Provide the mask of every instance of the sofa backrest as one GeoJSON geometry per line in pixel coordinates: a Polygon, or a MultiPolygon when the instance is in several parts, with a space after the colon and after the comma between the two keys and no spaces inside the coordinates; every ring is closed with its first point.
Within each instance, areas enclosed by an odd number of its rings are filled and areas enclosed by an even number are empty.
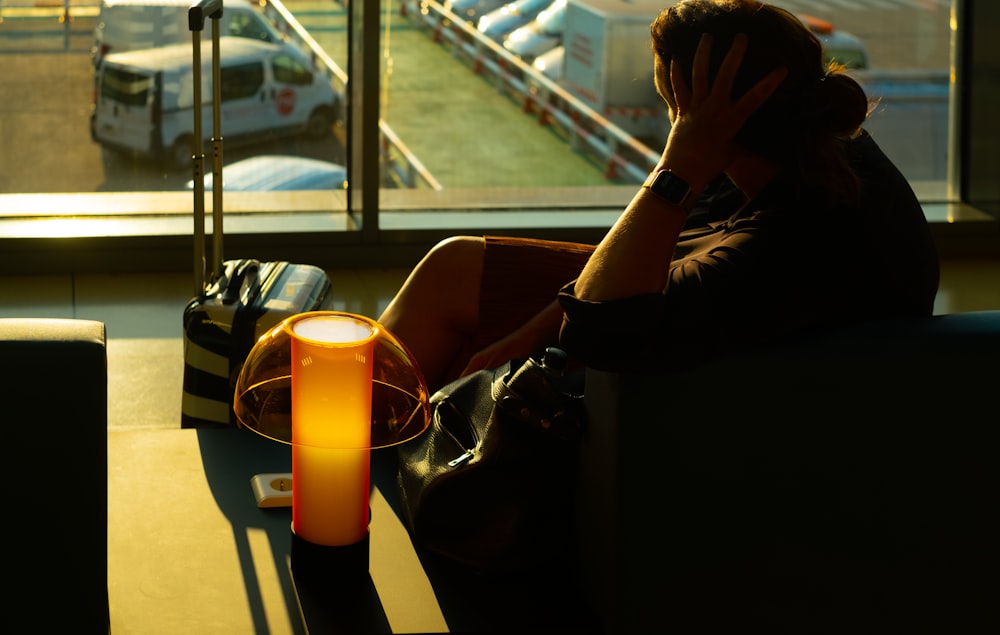
{"type": "Polygon", "coordinates": [[[915,319],[872,322],[782,347],[715,362],[689,372],[664,375],[627,375],[588,371],[586,390],[589,420],[582,451],[581,540],[593,595],[612,633],[648,632],[672,624],[685,633],[757,626],[772,632],[841,632],[907,631],[903,624],[922,630],[937,620],[944,630],[963,631],[961,621],[997,617],[978,580],[1000,565],[996,493],[1000,487],[1000,432],[1000,310],[915,319]]]}
{"type": "Polygon", "coordinates": [[[2,598],[7,617],[18,616],[11,624],[34,624],[25,630],[41,632],[93,633],[109,631],[107,580],[107,366],[105,325],[99,321],[68,319],[7,319],[0,319],[0,419],[3,424],[5,451],[7,537],[5,567],[8,583],[2,598]]]}

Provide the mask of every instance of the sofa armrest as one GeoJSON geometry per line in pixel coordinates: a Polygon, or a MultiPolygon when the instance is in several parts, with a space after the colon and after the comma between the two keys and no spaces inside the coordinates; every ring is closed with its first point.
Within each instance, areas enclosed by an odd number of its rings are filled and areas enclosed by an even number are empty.
{"type": "Polygon", "coordinates": [[[992,509],[1000,479],[996,460],[1000,375],[1000,310],[917,319],[873,322],[782,347],[714,362],[689,372],[664,375],[633,375],[588,371],[586,389],[589,424],[581,455],[580,536],[591,592],[612,633],[650,632],[670,623],[688,633],[747,627],[755,621],[766,628],[814,633],[817,623],[857,634],[859,623],[899,632],[901,623],[922,628],[937,619],[945,628],[957,628],[952,620],[997,619],[976,581],[999,563],[996,537],[1000,529],[992,509]],[[738,621],[712,624],[726,613],[738,621]]]}
{"type": "Polygon", "coordinates": [[[17,318],[0,320],[0,399],[8,454],[6,495],[11,527],[18,526],[7,545],[9,581],[4,601],[8,616],[19,615],[21,623],[36,624],[28,629],[49,632],[107,632],[109,625],[107,586],[107,369],[105,324],[97,321],[70,319],[17,318]]]}

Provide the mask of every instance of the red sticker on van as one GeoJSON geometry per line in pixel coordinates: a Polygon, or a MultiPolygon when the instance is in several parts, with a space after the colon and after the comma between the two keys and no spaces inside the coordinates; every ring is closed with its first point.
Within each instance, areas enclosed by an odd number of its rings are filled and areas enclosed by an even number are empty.
{"type": "Polygon", "coordinates": [[[295,105],[295,94],[293,90],[289,88],[283,88],[277,94],[275,102],[277,111],[280,115],[285,116],[289,115],[294,111],[295,105]]]}

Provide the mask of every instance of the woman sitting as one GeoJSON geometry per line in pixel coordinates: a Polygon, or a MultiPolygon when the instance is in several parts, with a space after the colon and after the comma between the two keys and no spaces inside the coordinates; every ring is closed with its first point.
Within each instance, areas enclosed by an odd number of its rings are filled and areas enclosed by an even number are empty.
{"type": "Polygon", "coordinates": [[[433,391],[461,374],[528,356],[558,343],[580,362],[603,369],[681,370],[710,359],[806,332],[876,318],[930,315],[939,278],[937,254],[922,209],[907,181],[863,128],[870,104],[860,85],[836,66],[826,66],[820,42],[791,12],[752,0],[684,0],[662,11],[651,26],[656,88],[668,107],[671,126],[658,164],[598,246],[497,237],[456,237],[436,245],[419,263],[379,320],[414,353],[433,391]]]}

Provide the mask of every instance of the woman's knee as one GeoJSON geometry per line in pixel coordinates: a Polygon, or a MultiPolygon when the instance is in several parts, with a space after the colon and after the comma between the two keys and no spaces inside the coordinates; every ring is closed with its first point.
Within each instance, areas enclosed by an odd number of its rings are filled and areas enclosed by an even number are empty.
{"type": "Polygon", "coordinates": [[[484,238],[477,236],[469,236],[462,235],[445,238],[432,247],[429,253],[432,257],[440,259],[465,261],[470,258],[481,258],[485,243],[484,238]]]}
{"type": "Polygon", "coordinates": [[[441,241],[429,250],[420,265],[428,273],[436,277],[440,277],[442,282],[455,283],[462,279],[467,279],[472,283],[478,285],[481,278],[482,266],[485,243],[483,237],[469,236],[454,236],[441,241]]]}

